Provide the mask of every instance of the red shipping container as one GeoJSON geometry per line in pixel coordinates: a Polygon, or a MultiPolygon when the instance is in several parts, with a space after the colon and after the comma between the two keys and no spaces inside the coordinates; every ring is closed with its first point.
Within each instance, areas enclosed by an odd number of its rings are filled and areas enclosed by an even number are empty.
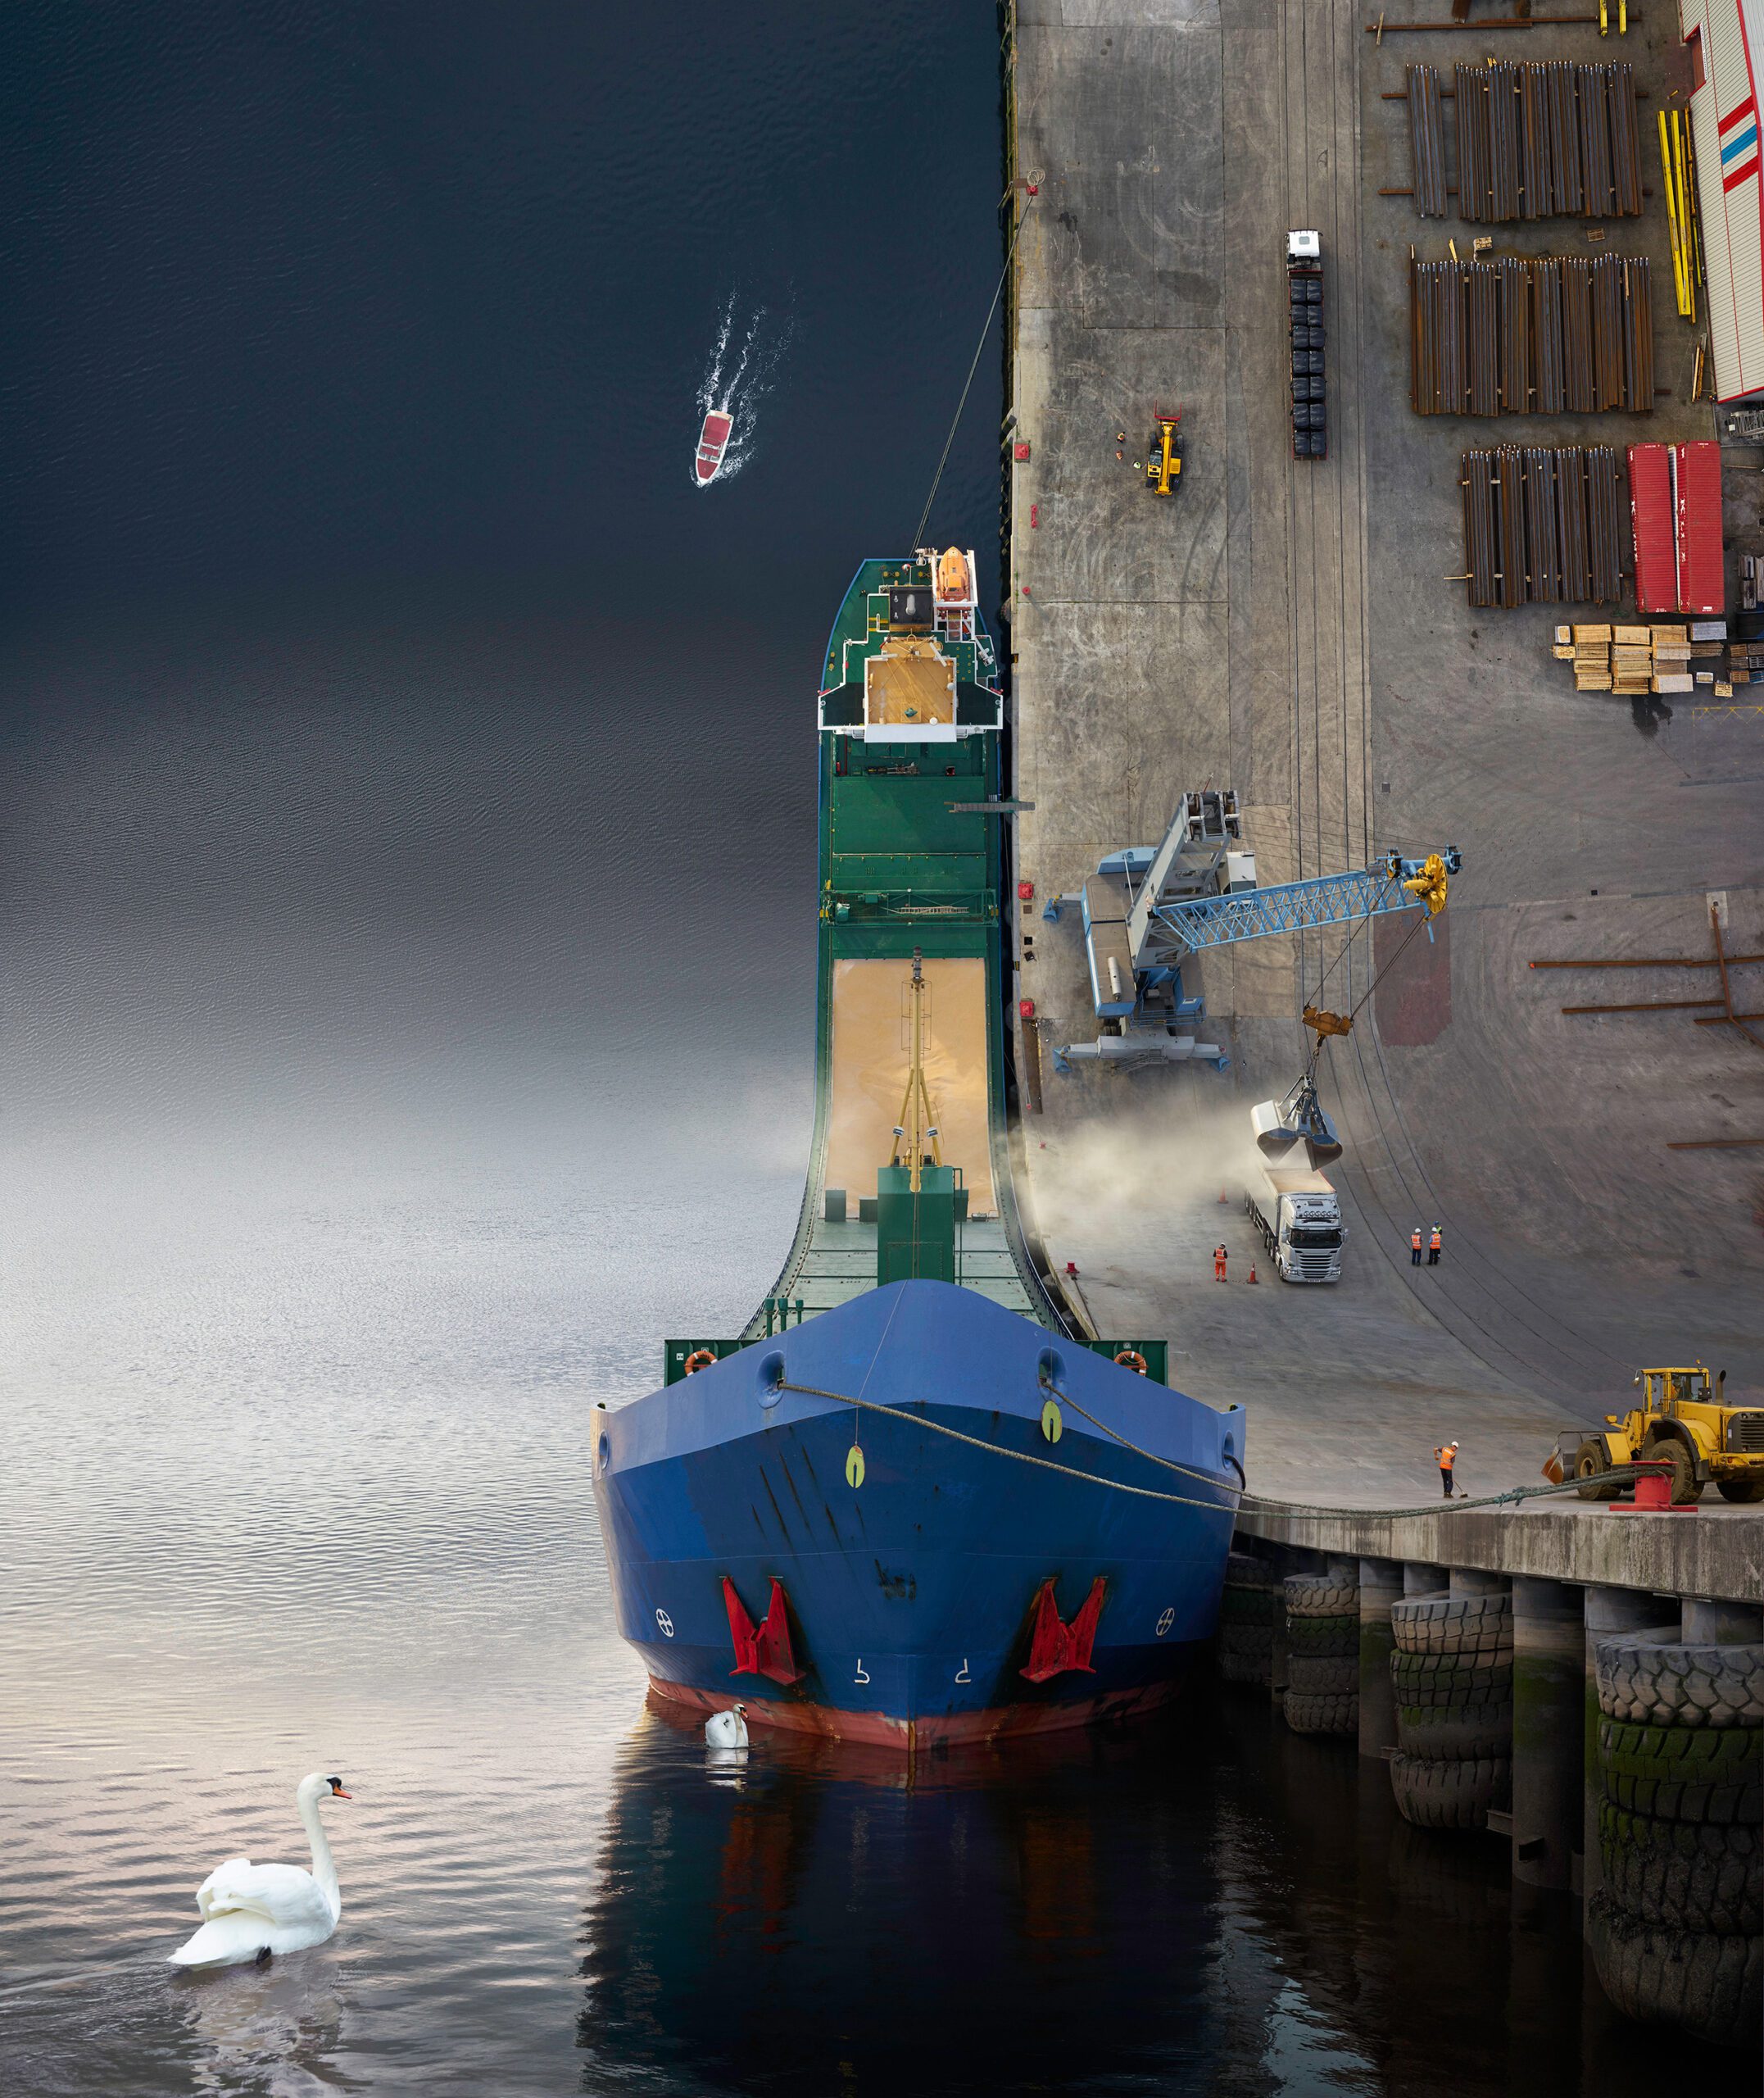
{"type": "Polygon", "coordinates": [[[1672,612],[1678,609],[1678,575],[1669,446],[1652,443],[1630,446],[1628,457],[1635,558],[1635,581],[1638,608],[1643,614],[1672,612]]]}
{"type": "Polygon", "coordinates": [[[1725,591],[1721,502],[1720,443],[1707,440],[1684,443],[1674,447],[1676,488],[1677,610],[1693,615],[1718,615],[1725,612],[1725,591]]]}

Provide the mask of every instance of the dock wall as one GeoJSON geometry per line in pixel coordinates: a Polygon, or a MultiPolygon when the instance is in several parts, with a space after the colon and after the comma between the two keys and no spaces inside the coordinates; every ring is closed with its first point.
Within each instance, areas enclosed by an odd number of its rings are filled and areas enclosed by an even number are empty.
{"type": "Polygon", "coordinates": [[[1764,1635],[1756,1523],[1681,1515],[1530,1516],[1483,1510],[1431,1518],[1308,1517],[1258,1510],[1242,1520],[1228,1573],[1222,1648],[1227,1682],[1263,1688],[1291,1730],[1351,1740],[1367,1766],[1385,1765],[1399,1814],[1446,1840],[1476,1833],[1505,1847],[1517,1901],[1577,1898],[1600,1983],[1619,2010],[1724,2046],[1757,2046],[1764,1991],[1764,1635]],[[1306,1658],[1351,1648],[1326,1644],[1333,1623],[1358,1629],[1358,1665],[1306,1658]],[[1327,1701],[1306,1693],[1319,1666],[1337,1670],[1327,1701]],[[1317,1542],[1292,1543],[1275,1533],[1307,1528],[1317,1542]],[[1268,1628],[1252,1646],[1241,1628],[1253,1618],[1268,1628]]]}

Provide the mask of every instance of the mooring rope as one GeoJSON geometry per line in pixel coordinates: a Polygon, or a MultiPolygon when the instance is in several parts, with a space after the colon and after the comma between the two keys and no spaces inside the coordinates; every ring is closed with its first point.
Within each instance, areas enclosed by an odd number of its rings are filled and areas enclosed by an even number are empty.
{"type": "Polygon", "coordinates": [[[922,543],[936,493],[986,343],[1020,235],[1034,202],[1032,198],[1017,222],[962,393],[917,527],[909,548],[915,552],[922,543]]]}
{"type": "MultiPolygon", "coordinates": [[[[1229,1501],[1204,1501],[1190,1496],[1167,1493],[1094,1474],[969,1435],[927,1416],[883,1404],[781,1380],[778,1388],[887,1415],[991,1454],[1056,1473],[1087,1484],[1105,1487],[1161,1502],[1197,1507],[1235,1516],[1235,1509],[1229,1501]]],[[[1240,1489],[1223,1484],[1219,1490],[1225,1494],[1239,1495],[1240,1489]]],[[[1206,1474],[1197,1472],[1193,1475],[1214,1483],[1206,1474]]]]}
{"type": "MultiPolygon", "coordinates": [[[[1393,1520],[1515,1505],[1530,1498],[1560,1496],[1590,1485],[1617,1487],[1635,1483],[1635,1469],[1614,1469],[1551,1485],[1520,1487],[1499,1494],[1395,1509],[1367,1507],[1318,1508],[1270,1499],[1219,1482],[1210,1474],[1145,1450],[1094,1415],[1055,1385],[1045,1384],[1045,1388],[1097,1428],[1149,1462],[1237,1496],[1237,1510],[1261,1511],[1292,1519],[1317,1521],[1354,1519],[1393,1520]]],[[[893,1417],[980,1450],[1098,1486],[1166,1503],[1235,1512],[1227,1502],[1162,1492],[1089,1473],[967,1434],[925,1415],[783,1379],[777,1388],[893,1417]]],[[[1228,1458],[1240,1474],[1242,1466],[1228,1458]]]]}
{"type": "Polygon", "coordinates": [[[1475,1509],[1515,1505],[1529,1498],[1559,1496],[1592,1485],[1617,1490],[1635,1484],[1635,1466],[1565,1480],[1560,1484],[1519,1487],[1496,1495],[1436,1501],[1408,1508],[1348,1507],[1337,1508],[1277,1501],[1245,1492],[1240,1505],[1251,1512],[1264,1511],[1288,1519],[1318,1521],[1349,1518],[1394,1519],[1467,1511],[1475,1509]]]}

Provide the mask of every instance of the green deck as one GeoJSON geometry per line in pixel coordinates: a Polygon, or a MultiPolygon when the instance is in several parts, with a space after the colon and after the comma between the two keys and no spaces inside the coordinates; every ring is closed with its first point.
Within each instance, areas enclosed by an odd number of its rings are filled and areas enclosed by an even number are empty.
{"type": "MultiPolygon", "coordinates": [[[[831,1075],[831,997],[834,964],[841,959],[909,958],[916,947],[927,958],[978,958],[986,967],[988,1120],[998,1215],[958,1227],[958,1280],[1014,1311],[1059,1328],[1023,1242],[1012,1197],[1004,1106],[1000,912],[1002,876],[1000,818],[950,811],[950,802],[977,802],[999,796],[1000,755],[996,727],[936,743],[878,743],[827,726],[821,729],[816,1125],[803,1207],[795,1240],[771,1294],[814,1315],[876,1286],[876,1228],[855,1219],[829,1224],[823,1214],[831,1075]]],[[[886,638],[889,585],[930,583],[929,568],[921,562],[866,561],[858,570],[834,623],[823,669],[822,722],[862,720],[863,662],[886,638]]],[[[958,723],[1000,720],[993,647],[977,620],[974,640],[945,643],[957,665],[958,723]]],[[[767,1319],[763,1305],[742,1337],[762,1336],[767,1319]]]]}
{"type": "MultiPolygon", "coordinates": [[[[864,664],[889,642],[889,588],[930,585],[929,566],[918,561],[865,561],[841,603],[824,658],[819,703],[819,931],[818,965],[816,1114],[811,1156],[798,1229],[776,1283],[737,1340],[669,1341],[665,1375],[673,1382],[696,1346],[723,1354],[839,1305],[877,1286],[876,1224],[859,1219],[855,1192],[842,1222],[825,1215],[829,1143],[835,1119],[832,1027],[835,971],[840,962],[877,960],[976,961],[984,965],[986,1136],[995,1209],[957,1225],[956,1280],[1004,1307],[1063,1333],[1068,1328],[1038,1275],[1015,1209],[1005,1112],[1001,818],[950,805],[991,802],[1000,796],[1001,706],[993,646],[977,615],[953,633],[939,621],[937,650],[955,664],[955,720],[940,740],[880,741],[873,727],[866,738],[864,664]]],[[[1163,1342],[1091,1342],[1103,1352],[1135,1344],[1163,1382],[1163,1342]]]]}

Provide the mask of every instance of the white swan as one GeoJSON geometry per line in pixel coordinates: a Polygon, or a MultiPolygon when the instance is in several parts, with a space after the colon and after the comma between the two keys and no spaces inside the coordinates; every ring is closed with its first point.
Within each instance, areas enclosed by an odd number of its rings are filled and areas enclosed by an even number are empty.
{"type": "Polygon", "coordinates": [[[197,1890],[197,1903],[204,1921],[190,1938],[169,1957],[169,1964],[193,1968],[220,1966],[310,1947],[327,1940],[335,1930],[342,1909],[338,1878],[317,1808],[322,1797],[351,1798],[338,1778],[314,1773],[301,1781],[296,1801],[312,1847],[313,1870],[283,1864],[253,1864],[248,1858],[229,1859],[216,1867],[197,1890]]]}
{"type": "Polygon", "coordinates": [[[731,1709],[714,1713],[705,1723],[705,1733],[707,1744],[714,1749],[746,1748],[749,1744],[749,1736],[744,1717],[746,1706],[737,1701],[731,1709]]]}

